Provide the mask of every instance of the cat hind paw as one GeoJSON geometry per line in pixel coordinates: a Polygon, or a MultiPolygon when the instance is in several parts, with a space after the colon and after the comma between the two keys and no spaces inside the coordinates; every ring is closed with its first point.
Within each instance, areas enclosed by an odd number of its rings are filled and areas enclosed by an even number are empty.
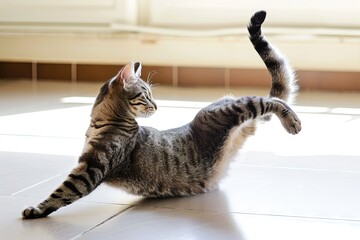
{"type": "Polygon", "coordinates": [[[284,127],[288,132],[288,133],[293,134],[297,134],[301,131],[302,127],[301,126],[301,122],[299,118],[297,117],[295,113],[290,113],[282,122],[282,123],[284,127]]]}

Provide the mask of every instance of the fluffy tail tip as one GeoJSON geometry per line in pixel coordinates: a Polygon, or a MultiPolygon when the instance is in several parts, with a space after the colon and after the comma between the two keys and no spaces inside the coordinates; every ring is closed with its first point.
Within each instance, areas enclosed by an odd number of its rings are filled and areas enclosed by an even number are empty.
{"type": "Polygon", "coordinates": [[[252,24],[250,25],[259,26],[265,21],[266,15],[266,11],[262,10],[263,11],[259,11],[255,13],[252,17],[250,23],[252,24]]]}

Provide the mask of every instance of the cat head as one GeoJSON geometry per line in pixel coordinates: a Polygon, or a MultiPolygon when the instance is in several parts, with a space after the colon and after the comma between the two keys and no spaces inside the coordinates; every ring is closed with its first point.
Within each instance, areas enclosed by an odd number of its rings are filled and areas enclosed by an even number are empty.
{"type": "Polygon", "coordinates": [[[141,79],[141,69],[142,67],[140,62],[130,62],[120,70],[116,76],[106,83],[102,87],[94,105],[92,116],[98,111],[99,111],[106,115],[114,115],[110,117],[130,116],[137,117],[149,117],[157,110],[157,106],[152,96],[151,88],[150,84],[141,79]]]}

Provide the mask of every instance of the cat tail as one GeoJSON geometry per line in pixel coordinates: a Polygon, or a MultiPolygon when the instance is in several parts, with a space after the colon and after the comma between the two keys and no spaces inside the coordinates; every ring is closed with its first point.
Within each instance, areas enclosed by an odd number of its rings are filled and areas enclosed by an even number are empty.
{"type": "MultiPolygon", "coordinates": [[[[248,26],[249,37],[254,47],[264,62],[272,78],[272,84],[270,92],[268,97],[273,97],[281,99],[290,104],[294,101],[298,91],[298,89],[295,72],[291,67],[284,56],[273,46],[266,39],[262,33],[261,26],[264,21],[266,17],[266,11],[260,11],[255,13],[252,17],[248,26]]],[[[270,118],[265,118],[262,120],[269,120],[270,118]]]]}

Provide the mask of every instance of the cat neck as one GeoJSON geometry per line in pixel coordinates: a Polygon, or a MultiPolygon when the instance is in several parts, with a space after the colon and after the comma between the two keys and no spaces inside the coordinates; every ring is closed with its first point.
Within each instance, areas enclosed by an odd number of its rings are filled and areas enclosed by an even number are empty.
{"type": "Polygon", "coordinates": [[[86,137],[89,138],[93,138],[93,137],[97,138],[104,133],[105,133],[109,136],[111,135],[116,136],[116,139],[122,139],[126,141],[136,136],[140,128],[134,118],[131,122],[126,120],[120,121],[103,120],[97,119],[98,120],[91,119],[91,121],[86,133],[86,137]]]}
{"type": "Polygon", "coordinates": [[[138,125],[135,119],[131,118],[133,119],[120,119],[114,120],[116,119],[111,120],[93,119],[91,119],[90,127],[100,128],[106,126],[122,126],[126,125],[128,126],[130,125],[134,127],[137,127],[138,125]]]}
{"type": "Polygon", "coordinates": [[[91,112],[91,122],[97,123],[98,122],[101,124],[105,123],[105,122],[117,125],[118,124],[125,123],[132,124],[136,124],[135,118],[134,117],[131,113],[131,112],[126,109],[127,108],[121,105],[123,104],[115,104],[109,101],[105,101],[100,104],[94,106],[91,112]]]}

